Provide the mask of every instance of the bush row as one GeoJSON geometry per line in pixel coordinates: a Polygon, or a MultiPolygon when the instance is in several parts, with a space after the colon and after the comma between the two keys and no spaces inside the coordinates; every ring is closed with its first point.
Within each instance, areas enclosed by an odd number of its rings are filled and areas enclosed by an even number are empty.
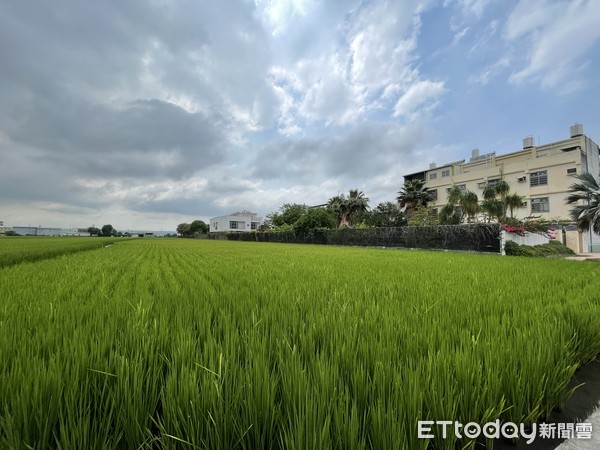
{"type": "Polygon", "coordinates": [[[472,251],[500,253],[500,226],[496,224],[460,224],[462,225],[410,226],[389,228],[343,229],[332,230],[326,229],[317,229],[302,233],[290,231],[281,232],[269,231],[258,231],[249,233],[235,232],[219,234],[212,233],[209,237],[213,239],[222,239],[242,241],[338,245],[388,247],[472,251]]]}
{"type": "Polygon", "coordinates": [[[506,255],[511,256],[545,257],[556,256],[567,256],[576,254],[572,250],[561,243],[557,241],[551,241],[546,244],[531,246],[517,244],[515,241],[506,241],[504,248],[506,255]]]}

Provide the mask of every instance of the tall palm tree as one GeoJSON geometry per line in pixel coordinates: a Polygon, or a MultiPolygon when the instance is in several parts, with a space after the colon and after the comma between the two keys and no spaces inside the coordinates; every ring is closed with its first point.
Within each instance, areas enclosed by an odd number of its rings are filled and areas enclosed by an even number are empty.
{"type": "Polygon", "coordinates": [[[456,213],[456,207],[453,203],[448,203],[441,208],[438,215],[439,221],[441,225],[454,224],[458,224],[460,221],[460,217],[456,213]]]}
{"type": "Polygon", "coordinates": [[[490,200],[495,199],[497,194],[494,186],[490,185],[491,184],[486,184],[484,188],[482,193],[484,200],[490,200]]]}
{"type": "Polygon", "coordinates": [[[464,212],[470,220],[476,217],[479,210],[479,200],[477,194],[471,191],[468,191],[461,195],[459,203],[462,208],[463,212],[464,212]]]}
{"type": "Polygon", "coordinates": [[[510,188],[509,184],[503,179],[503,174],[501,171],[501,177],[499,181],[495,184],[494,188],[496,192],[500,197],[500,201],[503,206],[502,209],[502,218],[506,218],[506,214],[507,204],[506,199],[509,194],[510,188]]]}
{"type": "Polygon", "coordinates": [[[504,206],[501,201],[495,198],[485,198],[484,194],[484,200],[482,201],[480,206],[482,211],[487,215],[488,222],[492,220],[492,219],[496,219],[500,220],[502,217],[504,209],[504,206]]]}
{"type": "Polygon", "coordinates": [[[465,215],[470,219],[476,216],[479,209],[479,200],[477,195],[473,192],[465,190],[455,184],[448,190],[448,204],[444,206],[440,212],[440,221],[443,223],[462,222],[465,215]]]}
{"type": "Polygon", "coordinates": [[[338,228],[344,225],[349,226],[349,220],[348,218],[349,214],[348,203],[344,194],[340,194],[331,198],[330,198],[327,204],[327,208],[333,213],[336,219],[336,224],[338,228]]]}
{"type": "Polygon", "coordinates": [[[454,205],[460,204],[461,198],[462,200],[463,193],[459,187],[455,184],[453,184],[453,186],[449,189],[447,197],[448,197],[448,203],[454,205]]]}
{"type": "Polygon", "coordinates": [[[497,218],[498,220],[502,220],[506,218],[506,213],[508,204],[507,202],[507,198],[510,194],[510,185],[504,179],[503,171],[500,169],[500,178],[493,184],[487,183],[483,190],[483,197],[484,199],[481,205],[481,209],[488,215],[488,219],[493,218],[497,218]]]}
{"type": "Polygon", "coordinates": [[[346,199],[348,213],[348,217],[350,226],[354,225],[354,219],[357,214],[366,212],[369,208],[368,201],[369,203],[369,198],[365,197],[364,192],[357,190],[350,190],[347,198],[346,199]]]}
{"type": "Polygon", "coordinates": [[[427,206],[428,203],[433,200],[433,196],[430,190],[425,187],[425,181],[416,179],[404,181],[405,182],[398,194],[397,200],[401,208],[406,207],[405,214],[407,217],[418,208],[427,206]]]}
{"type": "Polygon", "coordinates": [[[600,183],[591,173],[587,172],[575,177],[581,181],[570,186],[569,191],[571,194],[567,197],[566,204],[576,204],[570,211],[570,216],[577,224],[578,228],[584,231],[592,230],[596,233],[600,233],[600,183]]]}
{"type": "MultiPolygon", "coordinates": [[[[516,193],[512,194],[508,194],[505,198],[505,204],[509,211],[510,211],[510,215],[511,219],[514,219],[514,211],[519,208],[525,207],[524,197],[516,193]]],[[[506,212],[506,207],[505,210],[506,212]]]]}

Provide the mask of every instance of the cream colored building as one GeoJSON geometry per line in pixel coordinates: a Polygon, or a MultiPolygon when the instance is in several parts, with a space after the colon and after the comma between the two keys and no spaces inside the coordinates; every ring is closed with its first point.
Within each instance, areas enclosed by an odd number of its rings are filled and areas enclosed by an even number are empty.
{"type": "Polygon", "coordinates": [[[462,160],[438,166],[432,163],[429,169],[404,176],[404,180],[423,179],[436,198],[432,205],[438,209],[446,204],[448,191],[453,184],[477,194],[481,201],[483,189],[487,183],[493,183],[502,176],[509,183],[511,192],[524,196],[525,206],[514,213],[516,217],[540,216],[545,219],[555,219],[570,220],[569,214],[570,206],[565,203],[569,188],[577,180],[573,177],[586,171],[598,176],[600,172],[600,157],[599,146],[583,133],[583,125],[577,124],[570,128],[570,138],[561,141],[535,146],[533,138],[528,137],[523,140],[523,148],[517,151],[500,155],[494,153],[480,154],[478,149],[473,150],[469,161],[462,160]]]}

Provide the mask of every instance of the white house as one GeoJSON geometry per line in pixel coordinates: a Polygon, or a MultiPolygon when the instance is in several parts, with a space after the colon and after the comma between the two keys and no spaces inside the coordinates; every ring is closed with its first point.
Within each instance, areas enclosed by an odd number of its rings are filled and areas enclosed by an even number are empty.
{"type": "Polygon", "coordinates": [[[233,213],[229,215],[216,217],[210,219],[209,232],[248,232],[258,229],[262,222],[262,218],[258,217],[257,214],[249,211],[244,210],[242,211],[233,213]]]}

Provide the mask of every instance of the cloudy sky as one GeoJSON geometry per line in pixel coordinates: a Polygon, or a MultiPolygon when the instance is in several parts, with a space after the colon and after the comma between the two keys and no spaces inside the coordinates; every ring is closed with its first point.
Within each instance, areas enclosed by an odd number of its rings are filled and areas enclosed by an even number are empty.
{"type": "Polygon", "coordinates": [[[570,124],[582,122],[585,133],[600,142],[600,0],[107,0],[101,1],[59,0],[40,2],[0,0],[0,219],[7,225],[80,226],[112,224],[117,228],[174,229],[178,223],[248,208],[264,216],[286,202],[318,204],[339,193],[358,188],[371,198],[371,205],[394,199],[406,173],[470,156],[471,148],[501,153],[518,150],[527,134],[541,144],[568,137],[570,124]]]}

